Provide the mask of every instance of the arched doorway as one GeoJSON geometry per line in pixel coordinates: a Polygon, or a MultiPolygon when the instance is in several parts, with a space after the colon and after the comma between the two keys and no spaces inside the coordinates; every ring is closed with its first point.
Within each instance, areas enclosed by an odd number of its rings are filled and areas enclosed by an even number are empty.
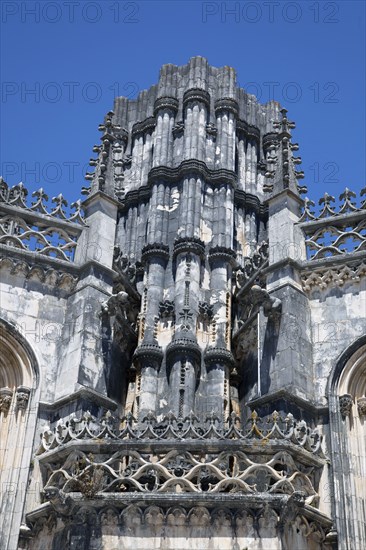
{"type": "Polygon", "coordinates": [[[334,481],[334,501],[336,521],[339,534],[339,550],[352,550],[356,548],[366,548],[366,335],[358,340],[343,353],[336,365],[330,378],[328,395],[329,399],[332,458],[334,481]]]}
{"type": "Polygon", "coordinates": [[[5,549],[17,547],[17,543],[24,505],[33,443],[37,412],[35,395],[37,384],[35,356],[29,345],[13,326],[0,319],[0,484],[0,547],[5,549]]]}

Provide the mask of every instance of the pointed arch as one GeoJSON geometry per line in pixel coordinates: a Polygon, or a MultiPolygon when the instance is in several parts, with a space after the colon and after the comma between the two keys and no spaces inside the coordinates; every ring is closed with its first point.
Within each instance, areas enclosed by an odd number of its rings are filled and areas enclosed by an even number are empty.
{"type": "Polygon", "coordinates": [[[366,334],[356,340],[343,352],[334,366],[329,379],[327,388],[330,417],[330,430],[331,448],[334,482],[334,489],[333,502],[338,531],[343,536],[339,540],[339,550],[351,550],[355,548],[366,548],[366,532],[365,528],[366,520],[366,412],[365,408],[366,386],[366,334]]]}
{"type": "Polygon", "coordinates": [[[0,548],[16,547],[25,503],[24,492],[27,485],[36,425],[39,387],[39,372],[36,357],[31,347],[15,326],[0,318],[0,482],[2,490],[0,494],[0,548]]]}

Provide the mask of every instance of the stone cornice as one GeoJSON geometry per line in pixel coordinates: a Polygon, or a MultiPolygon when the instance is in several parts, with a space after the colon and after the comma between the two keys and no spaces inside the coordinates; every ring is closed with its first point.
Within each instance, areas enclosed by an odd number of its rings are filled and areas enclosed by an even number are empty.
{"type": "Polygon", "coordinates": [[[40,401],[39,404],[40,411],[46,411],[46,412],[59,410],[59,409],[68,405],[68,404],[82,399],[91,401],[97,404],[102,406],[107,409],[116,410],[117,408],[117,403],[113,400],[106,396],[100,394],[94,390],[90,388],[85,387],[81,387],[74,392],[66,396],[60,398],[55,401],[51,402],[40,401]]]}
{"type": "Polygon", "coordinates": [[[179,166],[173,168],[166,166],[158,166],[151,169],[148,178],[149,183],[154,183],[155,181],[164,180],[170,183],[175,183],[187,176],[202,177],[207,183],[218,184],[228,184],[235,188],[237,183],[237,176],[235,172],[227,169],[220,169],[212,170],[208,168],[205,162],[195,159],[184,160],[179,166]]]}
{"type": "Polygon", "coordinates": [[[252,409],[257,409],[262,406],[268,404],[274,405],[272,404],[277,400],[283,400],[294,404],[314,416],[326,416],[329,414],[329,410],[328,406],[319,405],[303,397],[298,396],[293,393],[293,388],[289,386],[278,390],[252,399],[245,404],[252,409]]]}

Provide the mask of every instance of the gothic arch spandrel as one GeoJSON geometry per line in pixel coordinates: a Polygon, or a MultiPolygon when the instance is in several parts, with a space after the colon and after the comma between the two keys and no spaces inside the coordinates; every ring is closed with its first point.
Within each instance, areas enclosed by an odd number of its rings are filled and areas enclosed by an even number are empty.
{"type": "Polygon", "coordinates": [[[9,537],[11,533],[19,533],[21,519],[24,503],[24,489],[27,483],[36,418],[35,397],[37,382],[37,370],[35,357],[29,345],[13,326],[0,319],[0,481],[1,485],[0,502],[0,548],[7,548],[10,543],[9,537]]]}

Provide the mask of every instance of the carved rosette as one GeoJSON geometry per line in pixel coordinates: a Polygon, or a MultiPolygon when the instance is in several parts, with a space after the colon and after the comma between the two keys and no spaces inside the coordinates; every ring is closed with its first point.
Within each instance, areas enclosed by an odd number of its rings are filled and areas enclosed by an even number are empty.
{"type": "Polygon", "coordinates": [[[362,418],[366,417],[366,396],[357,399],[357,404],[358,414],[360,418],[362,418]]]}
{"type": "Polygon", "coordinates": [[[339,397],[339,399],[340,411],[343,418],[351,416],[350,415],[352,410],[353,400],[352,396],[349,394],[345,394],[339,397]]]}
{"type": "Polygon", "coordinates": [[[10,408],[12,400],[13,395],[13,391],[9,388],[5,387],[0,389],[0,412],[4,413],[6,415],[8,412],[10,408]]]}
{"type": "Polygon", "coordinates": [[[24,386],[19,386],[16,391],[16,406],[18,410],[20,410],[25,411],[27,407],[30,395],[30,389],[24,386]]]}

